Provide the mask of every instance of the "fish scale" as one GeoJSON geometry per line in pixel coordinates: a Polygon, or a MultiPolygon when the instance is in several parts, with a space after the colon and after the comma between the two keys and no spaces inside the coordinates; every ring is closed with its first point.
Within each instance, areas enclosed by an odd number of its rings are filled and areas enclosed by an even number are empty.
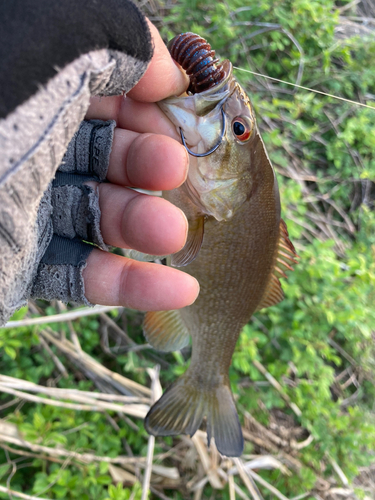
{"type": "Polygon", "coordinates": [[[199,93],[161,100],[159,106],[183,134],[192,152],[209,151],[218,140],[219,122],[224,111],[226,124],[220,147],[211,154],[190,160],[188,179],[180,188],[164,193],[164,197],[183,210],[189,222],[189,231],[185,247],[169,259],[169,265],[180,266],[200,282],[200,293],[194,304],[178,311],[149,312],[145,315],[144,330],[147,340],[157,349],[166,351],[180,349],[192,341],[191,361],[186,373],[170,386],[150,410],[145,420],[145,428],[150,434],[162,436],[182,434],[193,435],[206,418],[208,441],[214,437],[217,448],[225,456],[240,456],[243,450],[243,437],[230,386],[228,373],[235,346],[242,329],[256,310],[275,304],[283,298],[279,277],[296,262],[296,253],[289,239],[285,223],[281,220],[279,193],[275,174],[259,133],[250,100],[233,77],[231,64],[226,60],[222,64],[224,79],[212,88],[199,93]]]}
{"type": "MultiPolygon", "coordinates": [[[[245,203],[229,222],[206,224],[203,244],[198,258],[183,270],[198,278],[202,291],[194,304],[182,310],[181,314],[187,323],[190,318],[196,316],[199,320],[194,322],[199,326],[192,329],[193,349],[191,369],[206,369],[204,359],[209,351],[209,358],[219,365],[224,364],[228,370],[238,336],[242,328],[250,319],[264,293],[267,282],[264,278],[264,274],[271,274],[275,260],[276,244],[279,236],[278,223],[279,214],[274,202],[274,210],[259,206],[256,199],[251,199],[245,203]],[[261,245],[253,244],[258,240],[262,241],[261,245]],[[209,335],[210,330],[215,331],[215,335],[209,335]],[[253,238],[248,238],[249,233],[253,234],[253,238]],[[210,343],[210,348],[206,347],[206,342],[210,343]]],[[[263,189],[258,195],[264,196],[263,189]]]]}

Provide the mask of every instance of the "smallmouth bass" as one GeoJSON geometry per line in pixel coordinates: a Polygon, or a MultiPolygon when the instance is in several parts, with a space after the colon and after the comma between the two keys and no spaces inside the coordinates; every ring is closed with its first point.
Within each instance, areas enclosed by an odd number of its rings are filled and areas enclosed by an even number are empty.
{"type": "Polygon", "coordinates": [[[228,371],[239,334],[255,311],[279,302],[284,298],[279,277],[286,277],[285,272],[295,260],[296,254],[280,212],[279,192],[275,174],[258,130],[253,109],[248,97],[233,76],[231,63],[225,60],[219,67],[209,45],[197,35],[188,33],[176,37],[172,42],[171,55],[189,73],[191,84],[186,95],[161,101],[158,105],[175,125],[190,154],[188,178],[180,188],[164,193],[164,197],[183,210],[189,220],[189,231],[185,248],[170,257],[170,265],[180,267],[200,281],[200,295],[194,304],[177,311],[147,312],[144,322],[144,331],[148,342],[160,351],[173,351],[185,347],[192,336],[192,352],[191,363],[185,374],[169,387],[150,410],[145,419],[145,428],[151,434],[158,436],[185,434],[193,435],[206,417],[208,441],[213,437],[220,453],[227,456],[240,456],[243,450],[243,437],[230,386],[228,371]]]}

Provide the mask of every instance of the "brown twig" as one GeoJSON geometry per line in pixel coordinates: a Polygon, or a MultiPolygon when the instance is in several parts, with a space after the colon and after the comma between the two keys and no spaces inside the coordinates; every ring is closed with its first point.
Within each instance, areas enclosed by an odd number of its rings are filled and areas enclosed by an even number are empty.
{"type": "Polygon", "coordinates": [[[285,392],[280,384],[266,369],[258,360],[254,359],[252,362],[255,367],[260,371],[271,384],[279,393],[284,400],[292,410],[298,417],[302,417],[302,413],[296,404],[291,401],[289,396],[285,392]]]}
{"type": "Polygon", "coordinates": [[[12,495],[15,497],[27,500],[50,500],[39,496],[37,497],[28,495],[8,488],[3,486],[0,486],[0,492],[7,493],[8,495],[12,495]]]}
{"type": "Polygon", "coordinates": [[[237,458],[233,459],[237,467],[238,471],[241,478],[243,482],[247,488],[253,499],[254,500],[263,500],[261,496],[258,494],[257,490],[250,479],[247,475],[242,463],[241,459],[237,458]]]}
{"type": "Polygon", "coordinates": [[[84,464],[95,462],[103,462],[123,465],[132,464],[141,464],[146,461],[144,457],[124,457],[120,456],[113,458],[104,456],[100,456],[90,453],[84,453],[74,452],[61,448],[54,448],[32,443],[22,439],[0,433],[0,442],[10,443],[21,447],[26,448],[38,453],[45,453],[53,457],[58,457],[62,456],[69,457],[84,464]]]}
{"type": "Polygon", "coordinates": [[[45,454],[44,455],[35,453],[27,452],[26,451],[13,448],[1,442],[0,447],[9,452],[18,455],[32,458],[36,458],[42,460],[46,460],[62,464],[64,460],[53,457],[51,457],[45,454]]]}

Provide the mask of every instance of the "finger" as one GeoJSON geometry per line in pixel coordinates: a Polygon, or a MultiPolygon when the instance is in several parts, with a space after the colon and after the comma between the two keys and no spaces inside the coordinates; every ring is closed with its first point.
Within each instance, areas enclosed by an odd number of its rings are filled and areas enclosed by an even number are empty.
{"type": "Polygon", "coordinates": [[[142,310],[166,310],[177,309],[193,304],[199,292],[199,285],[196,279],[185,273],[165,266],[155,264],[139,262],[95,249],[88,258],[87,266],[83,272],[86,298],[93,304],[116,305],[142,310]]]}
{"type": "Polygon", "coordinates": [[[187,176],[189,159],[185,148],[174,140],[168,137],[152,134],[141,134],[121,129],[115,129],[114,137],[107,176],[108,180],[115,184],[140,188],[157,191],[174,189],[182,184],[187,176]]]}
{"type": "Polygon", "coordinates": [[[111,96],[109,97],[92,97],[90,101],[90,106],[85,117],[86,120],[96,119],[105,120],[115,120],[119,128],[130,130],[141,133],[151,132],[152,133],[166,135],[180,141],[176,128],[172,123],[155,103],[142,103],[123,96],[111,96]]]}
{"type": "Polygon", "coordinates": [[[162,111],[156,103],[144,103],[138,102],[129,98],[125,98],[122,102],[119,112],[118,119],[118,126],[125,129],[130,129],[142,133],[149,132],[166,135],[180,141],[180,136],[176,129],[176,127],[162,111]]]}
{"type": "Polygon", "coordinates": [[[181,95],[187,88],[189,84],[189,79],[185,72],[173,61],[166,46],[161,38],[157,28],[149,21],[150,29],[154,44],[154,54],[146,72],[138,83],[128,94],[134,100],[146,102],[156,102],[167,97],[174,95],[181,95]]]}
{"type": "Polygon", "coordinates": [[[123,248],[132,248],[142,252],[154,255],[167,255],[179,251],[185,244],[188,228],[188,223],[184,214],[181,210],[162,198],[141,194],[131,190],[117,186],[103,183],[98,185],[99,193],[99,201],[101,212],[101,231],[105,242],[110,245],[123,248]]]}
{"type": "Polygon", "coordinates": [[[121,106],[124,99],[124,95],[118,95],[116,96],[92,96],[90,99],[90,105],[86,112],[85,119],[86,120],[96,119],[101,120],[114,120],[118,123],[118,118],[121,106]]]}

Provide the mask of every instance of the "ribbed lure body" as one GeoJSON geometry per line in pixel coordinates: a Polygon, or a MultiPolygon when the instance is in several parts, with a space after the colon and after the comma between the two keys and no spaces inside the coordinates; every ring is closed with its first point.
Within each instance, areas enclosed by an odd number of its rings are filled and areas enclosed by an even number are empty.
{"type": "Polygon", "coordinates": [[[168,47],[173,59],[182,66],[190,78],[190,85],[188,90],[193,93],[199,93],[208,89],[222,81],[224,77],[223,65],[219,64],[219,59],[215,58],[215,53],[205,39],[194,33],[188,32],[177,36],[169,42],[168,47]]]}

